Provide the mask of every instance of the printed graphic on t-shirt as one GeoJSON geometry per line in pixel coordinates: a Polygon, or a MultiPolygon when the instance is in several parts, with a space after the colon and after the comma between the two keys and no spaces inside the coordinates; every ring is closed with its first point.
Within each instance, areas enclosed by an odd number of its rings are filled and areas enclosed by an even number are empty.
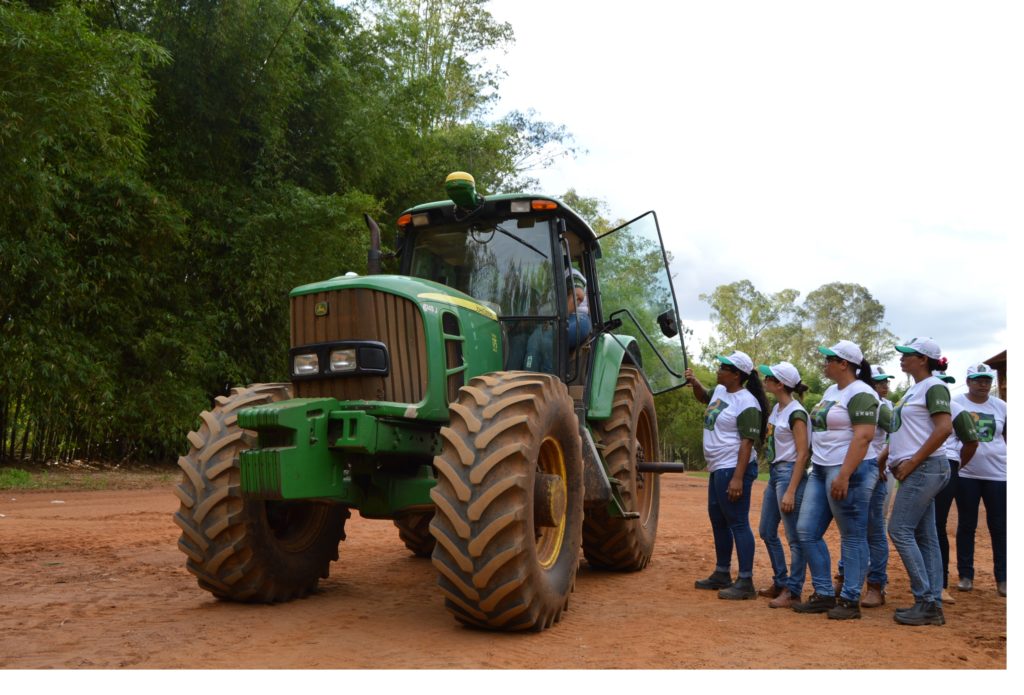
{"type": "Polygon", "coordinates": [[[907,399],[905,394],[897,403],[893,409],[891,423],[891,428],[890,433],[894,433],[898,431],[902,424],[901,411],[907,399]]]}
{"type": "Polygon", "coordinates": [[[971,412],[970,414],[978,434],[979,442],[991,442],[995,439],[997,422],[994,414],[986,413],[979,413],[971,412]]]}
{"type": "Polygon", "coordinates": [[[774,431],[775,427],[772,423],[768,423],[766,429],[766,436],[764,448],[764,454],[766,462],[770,464],[775,461],[775,444],[774,431]]]}
{"type": "Polygon", "coordinates": [[[836,401],[820,401],[814,407],[811,412],[812,430],[816,432],[822,432],[827,431],[827,415],[830,408],[836,404],[836,401]]]}
{"type": "Polygon", "coordinates": [[[728,403],[720,399],[716,399],[708,405],[705,413],[704,422],[704,428],[707,430],[714,430],[715,424],[719,416],[724,410],[728,408],[728,403]]]}

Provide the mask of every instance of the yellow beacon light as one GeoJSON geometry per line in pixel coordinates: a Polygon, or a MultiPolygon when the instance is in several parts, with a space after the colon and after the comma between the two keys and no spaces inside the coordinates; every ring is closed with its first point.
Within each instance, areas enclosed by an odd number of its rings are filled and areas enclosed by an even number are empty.
{"type": "Polygon", "coordinates": [[[453,172],[446,177],[445,184],[445,190],[449,197],[458,207],[471,210],[483,203],[483,197],[476,193],[474,177],[467,172],[453,172]]]}

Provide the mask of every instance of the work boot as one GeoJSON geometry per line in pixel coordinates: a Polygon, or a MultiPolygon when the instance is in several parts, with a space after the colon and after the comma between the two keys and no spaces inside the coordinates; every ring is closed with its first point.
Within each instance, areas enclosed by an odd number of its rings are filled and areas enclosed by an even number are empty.
{"type": "Polygon", "coordinates": [[[802,613],[825,613],[835,606],[836,600],[834,596],[823,596],[813,592],[807,602],[794,604],[792,608],[795,612],[802,613]]]}
{"type": "Polygon", "coordinates": [[[717,596],[721,599],[732,600],[738,600],[755,599],[758,595],[753,583],[752,578],[737,578],[737,580],[730,586],[719,591],[717,596]]]}
{"type": "Polygon", "coordinates": [[[925,602],[921,601],[907,612],[897,612],[894,616],[894,621],[900,624],[913,626],[934,625],[945,625],[944,615],[941,608],[936,602],[925,602]]]}
{"type": "Polygon", "coordinates": [[[727,572],[714,571],[708,578],[695,581],[695,588],[707,590],[719,590],[731,586],[732,582],[731,575],[727,572]]]}
{"type": "Polygon", "coordinates": [[[769,602],[768,606],[771,608],[791,608],[796,604],[800,602],[800,595],[793,595],[788,588],[784,588],[778,597],[769,602]]]}
{"type": "Polygon", "coordinates": [[[915,599],[914,605],[908,607],[900,608],[895,609],[894,616],[899,615],[907,614],[919,610],[921,606],[925,603],[922,599],[915,599]]]}
{"type": "Polygon", "coordinates": [[[1002,597],[1007,597],[1007,583],[1005,580],[997,583],[997,590],[998,594],[1002,597]]]}
{"type": "Polygon", "coordinates": [[[949,593],[948,589],[944,588],[942,594],[942,600],[943,604],[947,604],[951,605],[956,603],[956,599],[949,593]]]}
{"type": "Polygon", "coordinates": [[[838,597],[836,600],[836,605],[832,608],[828,610],[828,618],[837,620],[860,619],[861,614],[858,602],[838,597]]]}
{"type": "Polygon", "coordinates": [[[757,592],[758,596],[773,599],[782,594],[786,590],[783,586],[773,583],[771,587],[762,589],[757,592]]]}
{"type": "Polygon", "coordinates": [[[973,587],[973,579],[964,577],[959,580],[957,587],[958,591],[968,592],[972,591],[973,587]]]}
{"type": "Polygon", "coordinates": [[[884,587],[880,583],[867,582],[867,588],[860,603],[863,608],[872,608],[881,606],[885,604],[886,594],[884,587]]]}

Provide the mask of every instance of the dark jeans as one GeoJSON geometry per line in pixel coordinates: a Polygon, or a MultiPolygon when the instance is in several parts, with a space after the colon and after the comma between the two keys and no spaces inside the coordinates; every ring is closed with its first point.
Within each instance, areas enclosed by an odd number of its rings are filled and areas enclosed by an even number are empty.
{"type": "Polygon", "coordinates": [[[751,461],[746,468],[743,483],[743,495],[735,502],[730,502],[727,493],[727,488],[735,472],[734,468],[720,469],[711,473],[709,477],[708,498],[708,511],[713,531],[716,554],[716,572],[730,572],[733,546],[735,544],[739,568],[738,576],[742,578],[752,577],[755,542],[749,519],[752,485],[757,476],[757,464],[751,461]]]}
{"type": "Polygon", "coordinates": [[[949,544],[947,529],[948,514],[956,495],[958,487],[958,479],[959,461],[950,460],[950,477],[946,487],[942,489],[935,498],[935,507],[936,527],[941,555],[943,571],[943,589],[948,588],[949,544]]]}
{"type": "Polygon", "coordinates": [[[986,511],[986,518],[993,548],[994,574],[997,582],[1007,581],[1007,482],[960,477],[956,497],[958,512],[958,525],[956,533],[957,553],[957,567],[960,578],[974,579],[974,547],[978,518],[979,502],[984,499],[986,511]]]}

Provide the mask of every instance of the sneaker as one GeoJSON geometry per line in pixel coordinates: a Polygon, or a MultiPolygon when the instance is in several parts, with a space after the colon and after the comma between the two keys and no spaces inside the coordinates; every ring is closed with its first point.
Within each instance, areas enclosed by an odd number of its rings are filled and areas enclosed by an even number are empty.
{"type": "Polygon", "coordinates": [[[825,613],[835,606],[835,596],[824,596],[820,595],[815,592],[810,597],[807,602],[793,604],[792,609],[799,613],[825,613]]]}
{"type": "Polygon", "coordinates": [[[956,603],[956,599],[949,593],[948,589],[943,589],[942,596],[942,600],[943,604],[947,604],[951,605],[956,603]]]}
{"type": "Polygon", "coordinates": [[[827,612],[829,619],[839,620],[858,619],[862,618],[858,602],[839,597],[836,601],[836,605],[827,612]]]}
{"type": "Polygon", "coordinates": [[[758,596],[773,599],[779,596],[786,590],[783,586],[774,583],[769,587],[757,591],[758,596]]]}
{"type": "Polygon", "coordinates": [[[784,589],[778,596],[767,604],[771,608],[791,608],[800,601],[801,596],[792,594],[789,589],[784,589]]]}
{"type": "Polygon", "coordinates": [[[732,582],[731,575],[727,572],[714,571],[708,578],[695,581],[695,588],[707,590],[719,590],[731,586],[732,582]]]}
{"type": "Polygon", "coordinates": [[[934,602],[924,602],[922,601],[906,612],[899,612],[894,615],[894,621],[900,624],[912,626],[935,625],[945,625],[944,616],[941,607],[934,602]]]}
{"type": "Polygon", "coordinates": [[[1007,583],[1005,580],[997,583],[997,590],[998,594],[1002,597],[1007,597],[1007,583]]]}
{"type": "Polygon", "coordinates": [[[732,600],[740,600],[755,599],[757,596],[757,592],[754,586],[751,578],[738,578],[732,585],[719,591],[717,596],[721,599],[732,600]]]}
{"type": "Polygon", "coordinates": [[[859,605],[865,608],[872,608],[884,605],[886,600],[886,593],[884,587],[880,584],[868,582],[867,588],[859,605]]]}
{"type": "Polygon", "coordinates": [[[973,589],[973,580],[970,578],[961,578],[958,583],[957,588],[959,591],[968,592],[973,589]]]}

